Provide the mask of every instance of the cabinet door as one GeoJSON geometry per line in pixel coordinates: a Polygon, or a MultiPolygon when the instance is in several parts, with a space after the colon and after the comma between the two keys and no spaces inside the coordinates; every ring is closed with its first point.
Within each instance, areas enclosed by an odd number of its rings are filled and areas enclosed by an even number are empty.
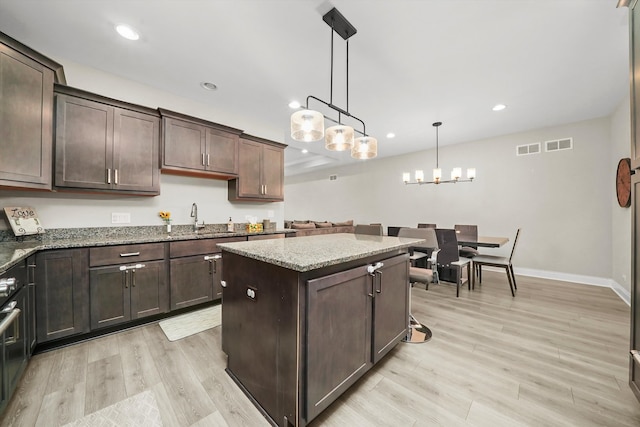
{"type": "Polygon", "coordinates": [[[114,157],[113,166],[114,170],[113,189],[130,191],[145,192],[159,194],[160,190],[159,179],[159,118],[150,115],[119,108],[114,108],[114,157]]]}
{"type": "Polygon", "coordinates": [[[262,169],[263,197],[273,200],[284,200],[284,192],[283,188],[284,176],[284,151],[282,148],[266,145],[263,146],[262,169]]]}
{"type": "Polygon", "coordinates": [[[381,269],[377,270],[374,276],[374,292],[372,347],[373,363],[376,363],[406,336],[409,319],[409,258],[408,253],[382,261],[384,265],[381,269]]]}
{"type": "Polygon", "coordinates": [[[210,275],[212,276],[213,286],[213,300],[222,299],[222,287],[221,283],[222,277],[222,269],[223,263],[221,254],[213,255],[213,259],[209,259],[210,265],[210,275]]]}
{"type": "Polygon", "coordinates": [[[126,322],[131,320],[130,297],[129,287],[131,270],[121,271],[119,266],[110,266],[108,267],[92,268],[90,271],[90,297],[91,329],[93,330],[126,322]]]}
{"type": "Polygon", "coordinates": [[[203,255],[172,259],[170,261],[171,310],[179,309],[213,300],[213,287],[209,261],[205,260],[203,255]]]}
{"type": "Polygon", "coordinates": [[[200,171],[204,170],[205,160],[204,156],[205,152],[206,130],[203,126],[188,122],[169,118],[163,118],[164,133],[163,142],[163,162],[162,167],[169,169],[191,169],[196,171],[200,171]]]}
{"type": "Polygon", "coordinates": [[[87,188],[98,189],[110,189],[114,178],[114,174],[112,162],[113,154],[113,107],[92,101],[61,94],[56,94],[56,131],[55,135],[56,147],[55,176],[55,185],[61,187],[87,188]]]}
{"type": "Polygon", "coordinates": [[[256,198],[262,198],[262,183],[261,172],[262,144],[252,141],[241,139],[239,143],[239,166],[238,171],[239,177],[237,181],[237,197],[256,198]]]}
{"type": "Polygon", "coordinates": [[[371,365],[371,330],[372,280],[364,266],[347,271],[308,281],[307,333],[306,338],[307,351],[306,358],[306,419],[310,421],[323,410],[369,369],[371,365]]]}
{"type": "Polygon", "coordinates": [[[51,189],[52,122],[53,104],[53,71],[0,43],[0,186],[51,189]]]}
{"type": "Polygon", "coordinates": [[[41,252],[36,255],[36,310],[37,338],[39,343],[82,333],[89,331],[88,251],[84,249],[71,249],[41,252]]]}
{"type": "Polygon", "coordinates": [[[145,263],[143,268],[131,270],[130,277],[131,318],[136,319],[167,312],[169,308],[169,293],[166,281],[165,261],[153,261],[145,263]]]}
{"type": "Polygon", "coordinates": [[[206,128],[206,149],[205,168],[207,171],[218,172],[228,174],[237,175],[238,171],[238,136],[215,129],[206,128]]]}
{"type": "MultiPolygon", "coordinates": [[[[630,331],[630,350],[640,351],[640,172],[636,172],[632,177],[632,207],[633,211],[632,216],[633,220],[632,225],[632,269],[631,292],[631,308],[630,331]]],[[[629,367],[630,371],[629,380],[629,384],[637,399],[640,400],[640,361],[632,356],[629,357],[629,367]]]]}

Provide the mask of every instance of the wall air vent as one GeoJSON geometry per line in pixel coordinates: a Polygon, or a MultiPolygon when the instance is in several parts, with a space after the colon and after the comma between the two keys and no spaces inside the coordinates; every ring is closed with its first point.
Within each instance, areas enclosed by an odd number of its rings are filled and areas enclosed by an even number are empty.
{"type": "Polygon", "coordinates": [[[541,145],[538,141],[538,143],[534,143],[530,144],[520,145],[516,147],[516,155],[519,156],[534,154],[539,154],[541,151],[541,145]]]}
{"type": "Polygon", "coordinates": [[[555,151],[572,149],[573,147],[572,138],[564,138],[562,139],[546,141],[545,144],[545,151],[548,152],[555,151]]]}

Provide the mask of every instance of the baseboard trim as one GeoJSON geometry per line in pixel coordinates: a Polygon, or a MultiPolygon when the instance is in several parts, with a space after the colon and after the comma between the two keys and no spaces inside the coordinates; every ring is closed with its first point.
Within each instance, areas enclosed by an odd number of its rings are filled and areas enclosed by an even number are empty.
{"type": "MultiPolygon", "coordinates": [[[[548,279],[594,286],[608,287],[612,289],[626,304],[630,306],[631,299],[630,292],[614,280],[609,278],[564,273],[551,271],[523,268],[514,268],[515,274],[525,276],[548,279]]],[[[490,270],[505,273],[505,269],[490,268],[484,267],[490,270]]]]}

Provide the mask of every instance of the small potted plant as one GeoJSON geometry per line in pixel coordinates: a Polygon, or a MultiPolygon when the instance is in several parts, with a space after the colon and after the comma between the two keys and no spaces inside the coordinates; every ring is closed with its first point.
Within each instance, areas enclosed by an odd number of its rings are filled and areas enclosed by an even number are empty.
{"type": "Polygon", "coordinates": [[[159,214],[160,218],[164,221],[166,225],[166,229],[167,233],[171,233],[171,221],[172,221],[171,217],[171,213],[168,211],[160,211],[159,214]]]}

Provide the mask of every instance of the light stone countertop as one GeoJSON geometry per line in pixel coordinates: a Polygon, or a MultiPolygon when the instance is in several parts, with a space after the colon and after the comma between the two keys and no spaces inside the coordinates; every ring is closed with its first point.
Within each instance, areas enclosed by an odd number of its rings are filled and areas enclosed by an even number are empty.
{"type": "Polygon", "coordinates": [[[50,238],[46,235],[37,240],[27,240],[23,242],[7,241],[0,242],[0,275],[12,266],[41,250],[63,249],[131,244],[161,242],[166,242],[186,240],[211,239],[266,234],[279,234],[288,232],[291,230],[276,230],[257,233],[235,232],[202,232],[198,233],[190,232],[174,233],[170,234],[157,232],[140,232],[111,235],[98,232],[91,233],[91,229],[85,229],[74,234],[74,229],[69,229],[70,234],[62,238],[50,238]]]}
{"type": "Polygon", "coordinates": [[[422,239],[352,234],[327,234],[323,235],[268,240],[228,243],[223,243],[218,245],[222,250],[276,265],[299,272],[303,272],[364,258],[394,250],[417,246],[426,241],[422,239]]]}

